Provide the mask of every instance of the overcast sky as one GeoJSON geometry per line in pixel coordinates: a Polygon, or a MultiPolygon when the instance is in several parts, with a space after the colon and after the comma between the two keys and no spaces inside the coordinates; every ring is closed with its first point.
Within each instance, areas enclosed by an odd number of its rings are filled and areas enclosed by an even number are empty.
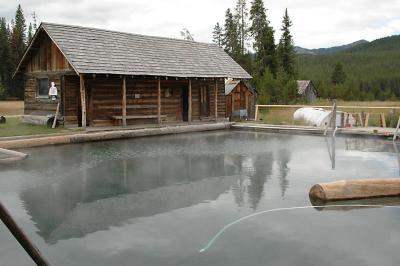
{"type": "MultiPolygon", "coordinates": [[[[114,0],[110,1],[102,0],[25,0],[20,2],[24,11],[25,17],[29,20],[33,11],[37,13],[39,21],[52,22],[95,27],[141,34],[181,38],[180,30],[185,27],[194,35],[195,40],[205,42],[211,42],[213,28],[216,22],[223,24],[225,9],[234,7],[236,0],[114,0]]],[[[295,44],[307,48],[313,48],[328,47],[352,42],[360,39],[373,40],[377,38],[400,33],[400,0],[270,0],[264,2],[268,10],[267,14],[276,32],[277,40],[280,35],[280,27],[283,14],[286,7],[293,22],[292,32],[294,36],[295,44]]],[[[0,0],[0,16],[10,20],[14,15],[18,1],[0,0]]],[[[248,0],[249,9],[252,0],[248,0]]]]}

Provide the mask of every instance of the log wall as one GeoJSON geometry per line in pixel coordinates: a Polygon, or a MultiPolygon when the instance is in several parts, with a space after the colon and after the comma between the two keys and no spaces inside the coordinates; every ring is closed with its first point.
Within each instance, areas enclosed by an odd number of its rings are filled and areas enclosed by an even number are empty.
{"type": "Polygon", "coordinates": [[[25,72],[29,73],[32,72],[49,71],[70,70],[74,70],[71,66],[55,44],[51,40],[46,34],[42,38],[38,38],[39,41],[34,45],[37,47],[32,47],[25,67],[25,72]]]}
{"type": "Polygon", "coordinates": [[[246,97],[247,99],[247,109],[248,115],[250,118],[254,118],[255,110],[256,96],[245,86],[243,82],[240,82],[236,87],[230,94],[225,96],[226,102],[226,113],[227,117],[232,115],[232,110],[237,111],[241,109],[246,109],[246,97]]]}
{"type": "MultiPolygon", "coordinates": [[[[40,115],[55,114],[57,103],[52,101],[47,97],[39,97],[37,92],[38,90],[38,76],[26,76],[25,79],[24,103],[24,114],[31,115],[40,115]]],[[[61,88],[61,79],[60,75],[48,75],[49,80],[49,84],[54,81],[57,88],[61,88]]]]}
{"type": "MultiPolygon", "coordinates": [[[[39,83],[38,79],[43,78],[48,78],[48,86],[50,89],[51,82],[55,82],[55,85],[58,89],[59,98],[64,92],[62,88],[64,85],[62,80],[65,75],[75,75],[74,70],[60,51],[47,35],[41,33],[42,35],[29,51],[22,67],[24,70],[25,75],[24,108],[24,114],[31,115],[42,115],[55,114],[57,103],[52,101],[45,95],[40,96],[38,92],[39,90],[39,83]]],[[[61,107],[61,115],[64,115],[64,106],[61,107]]]]}
{"type": "MultiPolygon", "coordinates": [[[[118,76],[97,76],[85,76],[85,85],[87,104],[87,117],[90,125],[110,125],[115,124],[112,116],[122,116],[122,78],[118,76]]],[[[126,81],[127,116],[138,115],[157,115],[157,79],[137,79],[127,78],[126,81]]],[[[183,101],[182,96],[183,90],[187,90],[188,86],[188,80],[167,80],[161,79],[161,115],[166,116],[163,120],[168,122],[183,121],[183,101]]],[[[77,124],[79,120],[80,107],[79,102],[79,81],[78,77],[67,76],[65,80],[65,115],[67,124],[77,124]]],[[[200,86],[208,86],[209,100],[210,98],[209,107],[210,120],[214,118],[214,80],[192,80],[192,121],[200,121],[200,86]]],[[[225,118],[224,80],[218,82],[218,118],[225,118]]],[[[156,123],[156,119],[127,119],[128,124],[133,124],[156,123]]]]}

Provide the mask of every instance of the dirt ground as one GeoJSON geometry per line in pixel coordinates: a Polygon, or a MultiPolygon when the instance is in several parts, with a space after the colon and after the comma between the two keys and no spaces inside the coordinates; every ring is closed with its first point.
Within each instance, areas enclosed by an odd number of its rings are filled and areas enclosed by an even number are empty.
{"type": "Polygon", "coordinates": [[[24,110],[24,102],[22,101],[0,101],[0,116],[20,115],[22,115],[24,110]]]}

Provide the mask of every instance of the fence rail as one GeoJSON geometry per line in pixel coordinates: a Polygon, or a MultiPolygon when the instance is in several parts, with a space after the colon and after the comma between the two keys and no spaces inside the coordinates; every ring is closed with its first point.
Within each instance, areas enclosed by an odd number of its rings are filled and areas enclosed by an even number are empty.
{"type": "MultiPolygon", "coordinates": [[[[370,121],[374,125],[381,127],[387,127],[386,118],[388,115],[389,117],[390,124],[393,124],[393,119],[391,113],[387,111],[392,110],[397,123],[397,116],[400,109],[400,106],[374,106],[352,105],[337,105],[336,110],[344,111],[344,125],[353,125],[350,121],[355,120],[354,124],[355,126],[368,127],[370,121]],[[354,111],[348,111],[352,109],[354,111]]],[[[256,105],[255,112],[255,121],[259,121],[262,116],[265,119],[263,112],[259,109],[264,109],[272,113],[266,121],[273,124],[278,123],[290,124],[295,123],[292,116],[290,118],[288,113],[297,108],[309,107],[310,108],[322,108],[328,110],[332,110],[332,105],[301,105],[303,104],[290,105],[268,104],[270,105],[256,105]]],[[[395,123],[392,127],[396,127],[395,123]]]]}
{"type": "MultiPolygon", "coordinates": [[[[256,105],[256,108],[261,107],[266,107],[271,108],[269,107],[286,108],[300,108],[304,107],[317,108],[332,108],[332,106],[326,105],[315,106],[311,105],[256,105]]],[[[337,106],[337,108],[341,108],[358,109],[400,109],[400,106],[357,106],[344,105],[340,106],[337,106]]]]}

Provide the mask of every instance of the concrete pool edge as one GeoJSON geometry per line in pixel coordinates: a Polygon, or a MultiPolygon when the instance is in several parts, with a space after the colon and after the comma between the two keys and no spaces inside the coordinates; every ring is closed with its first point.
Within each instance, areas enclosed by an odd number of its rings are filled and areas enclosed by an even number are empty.
{"type": "Polygon", "coordinates": [[[151,136],[176,134],[197,132],[219,130],[229,129],[234,124],[230,122],[220,122],[216,123],[203,124],[189,125],[185,125],[169,126],[153,128],[131,129],[110,131],[90,132],[82,132],[65,135],[49,136],[38,137],[32,138],[28,137],[20,139],[8,140],[0,140],[0,148],[7,149],[12,149],[27,148],[43,146],[57,145],[79,143],[109,140],[131,138],[151,136]]]}
{"type": "MultiPolygon", "coordinates": [[[[259,123],[234,123],[231,128],[237,130],[247,130],[267,132],[274,133],[291,134],[302,135],[314,135],[323,136],[326,129],[308,126],[284,125],[263,124],[259,123]]],[[[383,128],[384,131],[373,132],[373,129],[359,128],[339,128],[336,133],[336,135],[348,136],[352,136],[375,137],[384,138],[393,137],[394,131],[396,129],[387,128],[383,128]]],[[[328,132],[332,132],[329,129],[328,132]]]]}

